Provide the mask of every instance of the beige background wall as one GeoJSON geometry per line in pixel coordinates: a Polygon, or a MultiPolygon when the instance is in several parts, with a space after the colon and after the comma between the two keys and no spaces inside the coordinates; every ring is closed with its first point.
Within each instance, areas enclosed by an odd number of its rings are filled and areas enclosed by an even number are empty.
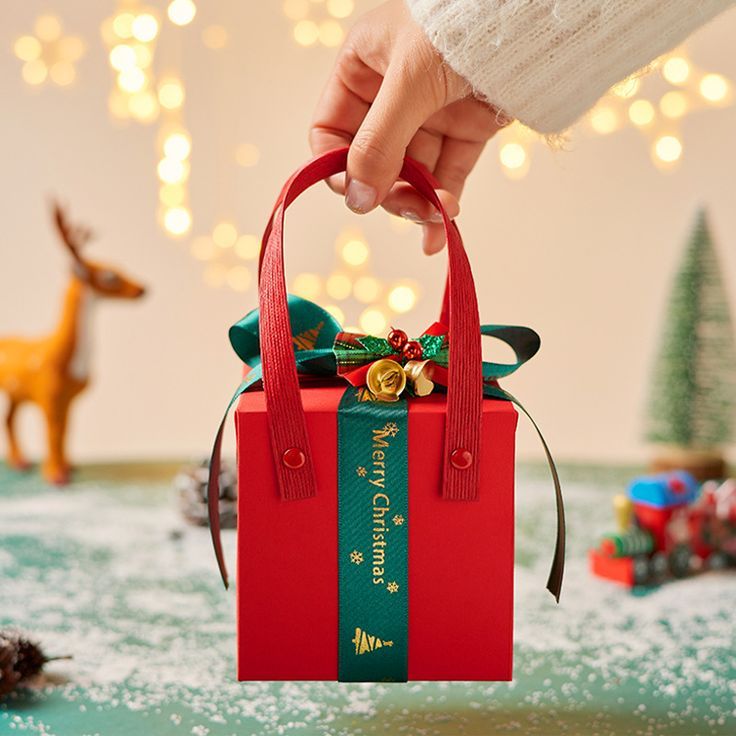
{"type": "MultiPolygon", "coordinates": [[[[77,459],[204,455],[239,370],[226,339],[227,326],[255,304],[254,290],[238,293],[204,285],[201,265],[188,252],[190,238],[177,243],[165,237],[157,223],[156,126],[115,126],[107,115],[107,96],[113,82],[98,26],[116,8],[113,2],[28,2],[3,4],[0,27],[0,177],[2,225],[0,232],[0,333],[41,333],[54,322],[69,265],[50,228],[45,197],[57,192],[71,204],[74,213],[101,233],[89,253],[125,266],[152,287],[149,298],[138,304],[102,304],[97,316],[93,387],[76,406],[72,447],[77,459]],[[20,63],[12,54],[13,39],[31,29],[38,12],[57,12],[70,33],[81,35],[88,44],[74,87],[31,89],[21,81],[20,63]]],[[[697,205],[708,205],[733,300],[736,293],[736,106],[725,110],[693,114],[683,122],[684,160],[676,172],[664,175],[651,165],[645,140],[632,128],[605,138],[576,137],[564,152],[536,149],[531,173],[520,182],[509,181],[499,169],[495,145],[489,148],[468,185],[460,222],[475,269],[484,321],[530,324],[541,332],[545,346],[537,359],[507,384],[535,413],[559,458],[633,460],[646,456],[640,437],[647,377],[668,285],[697,205]]],[[[179,69],[189,92],[184,114],[193,139],[191,194],[195,235],[205,233],[221,218],[233,218],[243,232],[259,232],[284,177],[307,156],[306,131],[312,108],[335,51],[296,46],[279,2],[200,2],[198,19],[186,29],[165,28],[158,50],[157,67],[179,69]],[[231,32],[231,45],[220,53],[205,49],[200,42],[201,29],[211,23],[225,24],[231,32]],[[239,169],[232,160],[235,145],[254,142],[262,152],[256,168],[239,169]]],[[[414,229],[397,232],[382,213],[358,220],[322,187],[296,208],[289,225],[288,266],[291,275],[307,270],[327,271],[333,266],[335,237],[344,226],[361,226],[373,248],[373,271],[383,277],[412,276],[423,286],[420,305],[402,324],[416,330],[434,318],[444,260],[423,258],[414,229]]],[[[733,10],[692,39],[689,50],[697,65],[736,77],[736,14],[733,10]]],[[[42,445],[40,419],[29,409],[21,422],[25,443],[36,453],[42,445]]],[[[520,455],[539,457],[537,442],[525,427],[520,434],[520,455]]]]}

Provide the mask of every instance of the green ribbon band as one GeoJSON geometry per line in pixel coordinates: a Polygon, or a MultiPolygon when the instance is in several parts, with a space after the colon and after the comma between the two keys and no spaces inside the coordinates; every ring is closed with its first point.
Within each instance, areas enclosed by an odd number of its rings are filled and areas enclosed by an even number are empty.
{"type": "Polygon", "coordinates": [[[338,680],[348,682],[404,682],[408,676],[408,410],[406,401],[391,403],[366,400],[367,392],[351,387],[344,392],[338,411],[338,545],[339,599],[338,680]]]}

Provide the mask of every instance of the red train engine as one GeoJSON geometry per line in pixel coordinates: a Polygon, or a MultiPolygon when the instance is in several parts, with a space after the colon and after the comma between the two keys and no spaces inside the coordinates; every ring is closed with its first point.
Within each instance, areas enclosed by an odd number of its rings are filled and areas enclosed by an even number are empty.
{"type": "Polygon", "coordinates": [[[657,585],[669,578],[681,578],[702,570],[736,565],[736,480],[709,481],[701,487],[691,475],[682,470],[637,478],[629,486],[627,495],[615,496],[614,502],[619,528],[617,532],[604,535],[599,544],[589,555],[591,569],[594,574],[623,584],[629,587],[657,585]]]}

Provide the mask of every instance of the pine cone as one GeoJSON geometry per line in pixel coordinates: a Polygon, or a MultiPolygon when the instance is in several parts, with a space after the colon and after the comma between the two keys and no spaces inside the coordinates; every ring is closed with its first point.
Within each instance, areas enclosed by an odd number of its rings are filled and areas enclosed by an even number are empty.
{"type": "Polygon", "coordinates": [[[0,633],[0,698],[8,694],[13,691],[20,680],[20,675],[15,671],[15,666],[17,659],[17,647],[14,641],[0,633]]]}
{"type": "Polygon", "coordinates": [[[17,642],[17,660],[15,666],[15,670],[18,674],[21,681],[32,677],[40,673],[44,665],[49,661],[37,644],[19,635],[16,640],[17,642]]]}

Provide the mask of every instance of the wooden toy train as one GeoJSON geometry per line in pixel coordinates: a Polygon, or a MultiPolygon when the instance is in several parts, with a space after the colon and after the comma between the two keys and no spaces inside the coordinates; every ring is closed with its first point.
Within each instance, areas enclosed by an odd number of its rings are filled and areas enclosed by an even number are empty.
{"type": "Polygon", "coordinates": [[[701,486],[688,472],[676,471],[634,479],[626,494],[614,497],[614,506],[619,528],[617,532],[604,535],[598,546],[589,553],[591,570],[595,575],[621,583],[628,587],[653,586],[672,578],[681,578],[708,569],[720,569],[736,565],[736,480],[708,481],[701,486]]]}

